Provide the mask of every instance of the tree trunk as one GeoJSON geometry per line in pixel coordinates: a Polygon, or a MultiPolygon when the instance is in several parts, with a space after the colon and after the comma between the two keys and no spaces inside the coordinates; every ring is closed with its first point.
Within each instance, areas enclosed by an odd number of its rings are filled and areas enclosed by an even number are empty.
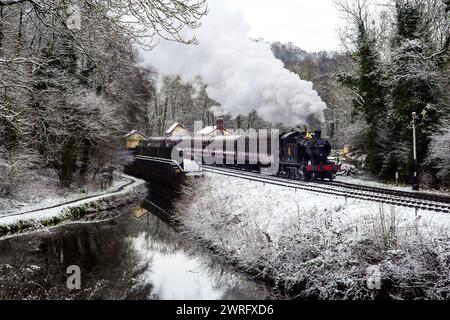
{"type": "Polygon", "coordinates": [[[88,171],[90,154],[91,148],[91,143],[87,140],[85,140],[84,143],[83,147],[82,162],[79,173],[82,180],[85,181],[87,172],[88,171]]]}
{"type": "Polygon", "coordinates": [[[64,146],[62,151],[61,160],[60,175],[59,173],[60,182],[63,187],[69,187],[73,180],[73,175],[76,169],[76,161],[77,159],[73,141],[68,141],[64,146]]]}
{"type": "Polygon", "coordinates": [[[0,56],[4,55],[3,54],[3,41],[4,37],[3,26],[3,8],[0,8],[0,56]]]}

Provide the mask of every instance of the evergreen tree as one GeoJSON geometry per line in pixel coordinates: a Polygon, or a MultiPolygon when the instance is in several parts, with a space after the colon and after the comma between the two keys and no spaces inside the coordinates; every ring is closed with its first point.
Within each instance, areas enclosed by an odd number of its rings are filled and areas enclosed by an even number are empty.
{"type": "Polygon", "coordinates": [[[378,174],[381,168],[381,164],[380,151],[378,147],[379,135],[378,129],[386,114],[386,108],[385,99],[386,91],[382,83],[383,79],[380,58],[377,49],[377,43],[375,38],[370,34],[370,30],[361,21],[358,40],[359,46],[357,54],[359,65],[357,84],[358,99],[354,100],[354,109],[362,112],[366,121],[369,125],[368,129],[363,135],[363,140],[364,144],[360,146],[367,156],[365,162],[366,166],[372,174],[378,174]]]}
{"type": "Polygon", "coordinates": [[[384,146],[385,159],[381,173],[384,178],[392,178],[397,169],[403,179],[411,178],[412,166],[412,130],[411,126],[412,112],[420,113],[428,103],[432,106],[423,120],[417,127],[417,152],[419,165],[425,159],[430,141],[430,137],[440,124],[440,120],[443,116],[445,107],[442,103],[442,75],[439,65],[438,59],[426,58],[432,55],[434,48],[429,32],[431,30],[420,2],[396,0],[396,26],[394,36],[392,40],[391,57],[388,68],[390,93],[389,92],[390,110],[387,122],[390,131],[395,133],[390,142],[384,146]]]}
{"type": "Polygon", "coordinates": [[[369,18],[365,7],[365,3],[358,2],[358,5],[354,8],[345,7],[344,10],[351,18],[352,23],[357,34],[355,44],[355,51],[354,55],[358,65],[356,74],[352,75],[345,74],[341,74],[339,78],[340,82],[352,90],[354,94],[353,105],[353,118],[358,119],[357,115],[361,114],[368,125],[366,130],[360,132],[359,136],[355,140],[358,145],[356,146],[362,154],[366,155],[365,161],[365,165],[372,174],[378,174],[381,168],[382,159],[379,147],[379,128],[384,120],[386,113],[386,89],[384,85],[382,68],[380,56],[378,52],[378,44],[374,28],[368,24],[369,18]]]}

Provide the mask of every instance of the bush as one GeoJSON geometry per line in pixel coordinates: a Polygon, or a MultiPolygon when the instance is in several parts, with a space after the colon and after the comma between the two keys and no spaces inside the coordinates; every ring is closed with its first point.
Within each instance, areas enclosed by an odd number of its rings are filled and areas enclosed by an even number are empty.
{"type": "Polygon", "coordinates": [[[448,234],[438,230],[420,220],[408,220],[392,208],[380,206],[378,212],[367,213],[348,220],[342,219],[339,206],[328,211],[294,209],[282,219],[271,219],[264,213],[274,211],[268,204],[250,200],[234,192],[211,190],[212,185],[206,182],[199,186],[185,190],[185,196],[179,207],[177,217],[185,234],[200,240],[240,268],[271,282],[280,291],[298,299],[417,299],[448,299],[450,295],[450,244],[448,234]],[[380,270],[381,290],[369,289],[367,283],[369,269],[374,266],[380,270]]]}

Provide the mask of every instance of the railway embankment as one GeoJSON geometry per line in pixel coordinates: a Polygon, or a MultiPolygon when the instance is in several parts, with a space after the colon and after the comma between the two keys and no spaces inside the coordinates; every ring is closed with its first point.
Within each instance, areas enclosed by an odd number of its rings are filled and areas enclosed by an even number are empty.
{"type": "Polygon", "coordinates": [[[422,210],[361,199],[341,197],[337,195],[320,193],[218,174],[210,173],[184,190],[184,195],[177,205],[177,219],[184,234],[200,242],[237,268],[267,282],[280,292],[296,299],[450,299],[450,237],[450,215],[442,212],[422,210]]]}
{"type": "Polygon", "coordinates": [[[101,220],[108,219],[109,210],[127,205],[143,199],[145,195],[146,191],[145,181],[134,177],[122,174],[118,174],[113,185],[106,190],[99,192],[86,193],[84,196],[80,196],[69,198],[52,199],[51,205],[24,207],[18,210],[7,213],[0,214],[0,237],[24,232],[57,225],[63,223],[83,220],[101,220]]]}

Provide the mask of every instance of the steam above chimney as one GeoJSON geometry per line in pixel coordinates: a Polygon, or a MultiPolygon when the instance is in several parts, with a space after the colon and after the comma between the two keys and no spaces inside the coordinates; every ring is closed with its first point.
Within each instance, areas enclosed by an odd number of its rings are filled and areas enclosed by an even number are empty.
{"type": "Polygon", "coordinates": [[[270,44],[251,40],[248,24],[243,14],[236,10],[225,0],[208,1],[209,14],[202,19],[202,26],[192,33],[187,30],[186,37],[196,35],[199,45],[190,46],[172,41],[166,41],[162,40],[154,50],[143,52],[146,62],[154,66],[162,74],[181,74],[185,80],[194,80],[196,76],[200,75],[207,86],[206,91],[210,98],[220,103],[223,114],[229,113],[233,116],[250,113],[253,109],[263,119],[272,123],[280,122],[286,126],[295,126],[299,123],[310,124],[312,128],[317,128],[324,119],[323,112],[327,106],[321,99],[311,82],[302,80],[299,76],[284,68],[282,61],[276,58],[271,50],[270,44]]]}

